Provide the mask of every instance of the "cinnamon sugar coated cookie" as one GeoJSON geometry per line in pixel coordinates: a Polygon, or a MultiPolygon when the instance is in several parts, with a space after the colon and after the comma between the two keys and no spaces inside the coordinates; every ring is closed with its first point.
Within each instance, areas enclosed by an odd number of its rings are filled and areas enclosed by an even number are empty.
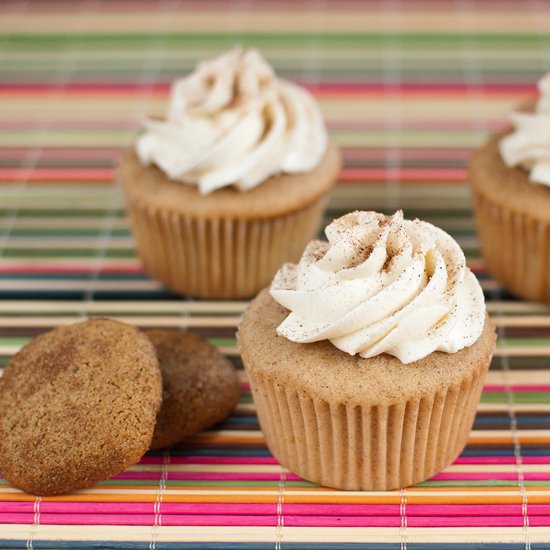
{"type": "Polygon", "coordinates": [[[56,495],[89,487],[122,471],[139,460],[150,445],[156,417],[161,401],[161,377],[154,349],[147,337],[131,326],[109,319],[97,319],[58,328],[36,337],[13,357],[0,380],[0,471],[9,482],[28,493],[39,495],[56,495]]]}
{"type": "Polygon", "coordinates": [[[239,386],[237,374],[230,361],[220,353],[216,347],[210,344],[198,334],[177,332],[172,330],[152,330],[145,332],[156,349],[163,380],[163,401],[157,420],[151,448],[156,449],[170,446],[222,420],[228,416],[239,400],[239,386]]]}

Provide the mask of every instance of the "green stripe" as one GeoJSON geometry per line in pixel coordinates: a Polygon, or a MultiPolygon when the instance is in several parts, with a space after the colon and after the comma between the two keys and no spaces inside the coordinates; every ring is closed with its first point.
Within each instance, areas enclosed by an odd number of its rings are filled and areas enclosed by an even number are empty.
{"type": "MultiPolygon", "coordinates": [[[[240,486],[251,487],[278,487],[279,483],[278,480],[272,481],[244,481],[222,480],[218,481],[202,480],[172,480],[168,479],[165,485],[174,487],[197,486],[206,486],[210,487],[217,486],[236,487],[240,486]]],[[[150,479],[112,479],[97,483],[96,486],[158,486],[160,480],[150,479]]],[[[315,487],[318,485],[304,481],[285,481],[285,486],[290,487],[315,487]]],[[[10,485],[5,479],[0,479],[0,485],[10,485]]]]}
{"type": "MultiPolygon", "coordinates": [[[[39,208],[33,209],[26,207],[17,210],[18,214],[18,218],[23,216],[32,218],[39,217],[51,218],[66,217],[68,218],[73,217],[83,218],[81,217],[98,217],[105,218],[107,214],[109,216],[120,217],[125,216],[125,212],[121,209],[109,210],[107,204],[104,209],[93,209],[79,208],[79,204],[75,203],[72,209],[64,208],[55,208],[49,209],[39,208]]],[[[3,214],[7,216],[12,215],[13,209],[7,208],[5,209],[0,209],[0,216],[3,214]]]]}
{"type": "MultiPolygon", "coordinates": [[[[166,486],[179,487],[193,486],[214,487],[218,486],[229,487],[237,487],[241,486],[248,487],[272,487],[274,488],[279,486],[279,480],[268,481],[224,480],[173,480],[167,479],[166,486]]],[[[158,486],[160,480],[156,479],[117,479],[100,482],[96,485],[103,486],[122,486],[135,485],[158,486]]],[[[285,487],[317,487],[316,484],[304,481],[285,481],[285,487]]]]}
{"type": "Polygon", "coordinates": [[[51,248],[46,250],[37,248],[29,249],[22,248],[20,249],[3,249],[0,256],[6,259],[30,259],[51,258],[62,259],[69,258],[76,259],[74,258],[92,259],[100,256],[106,258],[119,258],[128,259],[136,257],[133,249],[113,249],[107,248],[103,250],[99,248],[89,248],[61,249],[51,248]]]}
{"type": "MultiPolygon", "coordinates": [[[[104,235],[104,231],[99,228],[97,229],[68,229],[11,229],[9,233],[12,239],[19,237],[35,237],[39,238],[60,237],[66,237],[68,240],[83,237],[89,237],[98,238],[104,235]]],[[[128,229],[114,229],[109,231],[109,235],[113,237],[130,237],[131,233],[128,229]]],[[[7,233],[7,230],[2,231],[0,227],[0,236],[7,233]]],[[[101,226],[101,219],[97,224],[101,226]]]]}
{"type": "Polygon", "coordinates": [[[209,342],[213,344],[213,345],[227,347],[232,347],[236,346],[236,339],[234,338],[224,338],[212,337],[214,338],[209,338],[209,342]]]}
{"type": "MultiPolygon", "coordinates": [[[[494,479],[490,480],[452,480],[430,481],[422,482],[416,485],[419,487],[519,487],[518,481],[512,480],[505,480],[494,479]]],[[[536,487],[537,486],[545,487],[550,486],[550,481],[525,481],[522,483],[526,486],[536,487]]],[[[495,477],[498,478],[498,473],[494,473],[495,477]]]]}
{"type": "MultiPolygon", "coordinates": [[[[549,367],[549,361],[548,357],[511,357],[506,359],[508,364],[511,368],[524,367],[529,368],[536,367],[549,367]]],[[[544,314],[548,315],[548,312],[543,311],[539,312],[532,312],[528,312],[523,314],[544,314]]],[[[498,358],[494,358],[494,362],[498,364],[503,360],[499,356],[498,358]]],[[[503,307],[503,312],[505,312],[507,308],[503,307]]]]}
{"type": "Polygon", "coordinates": [[[439,33],[395,32],[388,31],[383,33],[361,32],[252,32],[245,31],[237,33],[217,32],[149,33],[145,32],[107,33],[86,33],[5,33],[2,38],[7,41],[4,46],[65,44],[69,42],[80,44],[87,43],[97,47],[115,44],[137,42],[158,42],[164,45],[168,43],[181,43],[195,46],[232,42],[237,36],[241,45],[252,43],[256,45],[282,42],[303,47],[305,41],[326,41],[351,47],[355,47],[357,43],[396,46],[396,43],[408,45],[474,43],[477,47],[491,45],[517,46],[526,45],[540,47],[550,41],[550,37],[533,33],[439,33]]]}
{"type": "Polygon", "coordinates": [[[29,342],[32,338],[10,337],[1,337],[0,340],[0,345],[18,346],[22,346],[29,342]]]}
{"type": "Polygon", "coordinates": [[[513,400],[515,404],[550,404],[550,392],[543,392],[533,391],[527,392],[513,391],[509,392],[506,391],[502,392],[486,392],[481,395],[481,403],[488,404],[507,404],[509,401],[509,395],[513,395],[513,400]]]}
{"type": "Polygon", "coordinates": [[[519,347],[526,346],[550,346],[550,338],[533,338],[499,338],[497,342],[498,347],[519,346],[519,347]]]}

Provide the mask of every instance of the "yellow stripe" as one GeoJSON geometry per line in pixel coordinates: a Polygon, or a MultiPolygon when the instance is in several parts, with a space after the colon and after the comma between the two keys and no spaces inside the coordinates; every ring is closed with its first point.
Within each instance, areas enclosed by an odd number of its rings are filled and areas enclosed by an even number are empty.
{"type": "MultiPolygon", "coordinates": [[[[271,542],[277,539],[276,527],[190,526],[175,527],[169,526],[160,526],[157,531],[157,542],[271,542]]],[[[402,536],[400,528],[375,527],[363,528],[339,527],[283,527],[285,542],[355,542],[400,543],[402,536]]],[[[411,528],[406,529],[408,543],[426,543],[436,541],[440,543],[466,542],[489,543],[520,543],[524,541],[525,533],[521,527],[500,527],[496,529],[481,527],[455,528],[411,528]]],[[[42,525],[34,527],[34,540],[57,540],[62,541],[78,539],[84,541],[97,540],[99,528],[102,540],[135,542],[151,540],[151,526],[73,526],[42,525]]],[[[26,540],[29,535],[30,525],[1,525],[2,535],[5,539],[26,540]]],[[[532,543],[547,541],[550,530],[544,527],[529,527],[529,536],[532,543]]]]}

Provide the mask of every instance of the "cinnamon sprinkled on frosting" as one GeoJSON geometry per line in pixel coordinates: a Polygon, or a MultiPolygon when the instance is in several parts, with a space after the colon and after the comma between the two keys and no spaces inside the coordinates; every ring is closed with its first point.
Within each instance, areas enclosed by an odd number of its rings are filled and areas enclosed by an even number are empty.
{"type": "Polygon", "coordinates": [[[328,138],[321,112],[315,100],[307,90],[277,77],[270,66],[257,50],[237,48],[198,65],[195,71],[186,77],[175,81],[172,87],[169,106],[165,120],[148,119],[145,123],[145,131],[139,138],[136,145],[137,154],[143,164],[155,164],[171,179],[197,186],[202,194],[206,194],[223,187],[232,185],[242,191],[252,189],[276,173],[307,173],[319,164],[327,148],[328,138]]]}
{"type": "Polygon", "coordinates": [[[328,339],[338,348],[350,354],[370,357],[383,353],[394,355],[404,363],[416,361],[435,351],[453,353],[474,343],[482,332],[485,319],[485,308],[482,290],[476,278],[466,266],[464,254],[454,239],[437,227],[419,220],[405,220],[400,210],[391,217],[373,212],[353,212],[333,221],[325,230],[328,242],[311,241],[298,264],[285,264],[275,277],[271,287],[271,294],[280,304],[290,310],[288,317],[279,325],[277,332],[291,341],[305,343],[328,339]]]}

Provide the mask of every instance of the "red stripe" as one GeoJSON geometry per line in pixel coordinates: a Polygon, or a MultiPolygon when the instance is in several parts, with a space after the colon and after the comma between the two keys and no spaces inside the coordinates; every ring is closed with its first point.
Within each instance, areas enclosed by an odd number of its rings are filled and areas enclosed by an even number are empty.
{"type": "MultiPolygon", "coordinates": [[[[461,98],[475,94],[496,98],[515,98],[519,96],[532,96],[535,92],[535,88],[531,85],[497,85],[468,85],[460,84],[440,85],[404,84],[394,87],[389,87],[383,84],[356,84],[352,83],[344,84],[327,84],[305,85],[303,86],[319,99],[349,99],[367,97],[381,97],[388,101],[388,91],[399,97],[412,97],[461,98]]],[[[34,98],[47,99],[47,93],[76,97],[90,96],[95,99],[100,99],[104,97],[117,97],[126,98],[130,95],[138,95],[142,94],[164,98],[168,95],[170,86],[168,83],[161,83],[150,86],[128,83],[113,84],[109,83],[79,83],[60,86],[41,84],[4,83],[0,85],[0,97],[7,98],[34,98]]]]}
{"type": "MultiPolygon", "coordinates": [[[[462,183],[465,179],[465,170],[461,168],[378,168],[344,168],[341,172],[340,181],[347,183],[366,183],[381,182],[389,180],[397,180],[404,182],[426,183],[453,182],[462,183]]],[[[10,183],[25,181],[51,183],[51,182],[64,183],[84,182],[91,183],[111,183],[115,177],[115,168],[57,168],[39,167],[31,170],[20,168],[0,168],[0,181],[10,183]]]]}
{"type": "Polygon", "coordinates": [[[113,180],[115,173],[114,168],[39,168],[30,169],[21,168],[0,168],[0,180],[8,182],[16,182],[22,180],[36,182],[73,182],[77,181],[94,182],[109,182],[113,180]]]}
{"type": "Polygon", "coordinates": [[[484,387],[484,392],[505,392],[510,390],[520,392],[550,392],[550,385],[512,385],[508,387],[503,385],[489,385],[484,387]]]}

